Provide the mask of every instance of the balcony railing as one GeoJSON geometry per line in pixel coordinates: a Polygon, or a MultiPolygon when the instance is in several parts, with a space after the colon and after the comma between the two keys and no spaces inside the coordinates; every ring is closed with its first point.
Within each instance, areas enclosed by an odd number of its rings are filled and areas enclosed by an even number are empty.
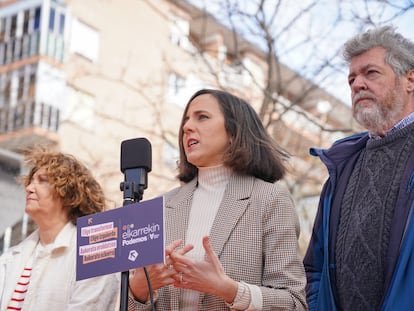
{"type": "Polygon", "coordinates": [[[6,107],[0,108],[0,135],[18,131],[24,129],[35,127],[40,127],[51,132],[57,132],[59,125],[59,120],[60,112],[58,108],[44,103],[37,103],[34,101],[29,101],[27,102],[23,102],[13,107],[6,107]]]}
{"type": "Polygon", "coordinates": [[[31,34],[25,34],[21,37],[13,38],[5,42],[0,42],[0,66],[5,65],[27,58],[34,56],[39,54],[40,32],[35,32],[31,34]]]}
{"type": "MultiPolygon", "coordinates": [[[[16,37],[4,42],[0,42],[0,66],[7,65],[17,61],[23,60],[40,54],[40,32],[38,31],[31,34],[25,34],[20,37],[16,37]]],[[[64,42],[63,37],[64,36],[52,33],[48,33],[45,53],[60,62],[62,62],[64,58],[64,42]]]]}

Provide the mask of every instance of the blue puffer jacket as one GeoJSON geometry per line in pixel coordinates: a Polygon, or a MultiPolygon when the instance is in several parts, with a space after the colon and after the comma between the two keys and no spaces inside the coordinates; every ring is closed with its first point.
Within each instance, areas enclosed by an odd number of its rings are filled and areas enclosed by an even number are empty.
{"type": "MultiPolygon", "coordinates": [[[[338,223],[340,206],[347,182],[355,164],[361,152],[365,147],[368,139],[368,133],[360,133],[335,142],[329,150],[311,149],[311,154],[319,157],[328,169],[329,177],[323,188],[309,246],[304,261],[307,277],[307,298],[310,311],[337,311],[336,301],[334,252],[335,246],[335,235],[330,236],[328,232],[336,232],[338,223]]],[[[386,261],[385,281],[387,285],[380,309],[382,311],[397,311],[413,310],[412,303],[414,292],[414,216],[412,212],[414,199],[414,153],[410,156],[403,175],[391,228],[389,248],[386,261]]]]}

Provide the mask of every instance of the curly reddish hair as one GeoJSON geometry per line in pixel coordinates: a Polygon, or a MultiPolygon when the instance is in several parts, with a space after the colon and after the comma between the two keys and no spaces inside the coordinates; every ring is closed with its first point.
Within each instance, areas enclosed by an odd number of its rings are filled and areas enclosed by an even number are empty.
{"type": "Polygon", "coordinates": [[[76,226],[77,218],[83,216],[103,211],[106,209],[105,197],[102,189],[100,185],[93,176],[90,170],[72,155],[56,151],[47,146],[40,146],[25,151],[25,160],[30,169],[29,175],[21,177],[21,181],[24,186],[28,186],[35,172],[41,168],[45,169],[51,186],[54,191],[54,195],[62,200],[64,209],[67,213],[69,220],[76,226]]]}

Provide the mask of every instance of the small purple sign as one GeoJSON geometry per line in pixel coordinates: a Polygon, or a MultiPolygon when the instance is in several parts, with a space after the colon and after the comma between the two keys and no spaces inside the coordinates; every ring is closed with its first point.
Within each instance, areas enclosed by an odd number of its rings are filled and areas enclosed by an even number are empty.
{"type": "Polygon", "coordinates": [[[165,258],[164,205],[164,197],[159,197],[154,199],[125,205],[124,207],[78,218],[77,223],[77,260],[76,279],[80,280],[102,275],[118,272],[164,262],[165,258]]]}

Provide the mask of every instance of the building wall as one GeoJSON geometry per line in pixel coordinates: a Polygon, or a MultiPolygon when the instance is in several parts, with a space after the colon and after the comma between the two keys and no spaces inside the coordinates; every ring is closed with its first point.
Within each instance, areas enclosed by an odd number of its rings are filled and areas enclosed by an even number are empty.
{"type": "MultiPolygon", "coordinates": [[[[192,94],[201,87],[216,87],[225,88],[243,97],[259,112],[263,98],[262,88],[265,84],[266,61],[254,48],[242,52],[242,64],[251,72],[233,64],[227,53],[230,49],[224,28],[211,19],[212,30],[203,34],[200,21],[192,18],[197,11],[191,10],[182,1],[164,0],[68,0],[61,3],[60,11],[65,17],[65,29],[61,34],[64,39],[61,59],[45,51],[38,57],[43,79],[37,81],[36,95],[59,110],[59,125],[56,133],[33,136],[31,143],[46,141],[57,144],[62,151],[72,153],[88,165],[104,188],[110,208],[121,207],[123,195],[118,186],[124,177],[120,169],[120,147],[123,140],[139,137],[147,137],[152,145],[152,169],[148,177],[148,188],[144,193],[144,199],[155,197],[178,185],[175,166],[178,159],[177,134],[183,108],[192,94]]],[[[326,174],[322,167],[315,166],[303,151],[315,144],[327,146],[342,133],[328,134],[310,130],[313,123],[302,115],[309,113],[315,121],[337,126],[338,118],[323,116],[316,110],[315,105],[319,98],[332,99],[329,95],[318,89],[313,98],[280,119],[276,126],[270,128],[271,132],[283,146],[293,151],[292,165],[296,171],[285,181],[291,190],[300,189],[295,199],[306,196],[308,203],[298,204],[306,213],[307,220],[302,224],[308,224],[317,205],[309,197],[317,195],[326,174]],[[310,171],[309,182],[296,187],[292,186],[304,171],[310,171]]],[[[17,137],[2,144],[2,138],[17,133],[0,134],[0,147],[16,149],[17,137]]],[[[348,108],[340,103],[335,103],[345,123],[351,119],[348,108]]],[[[289,94],[293,94],[310,83],[300,80],[289,89],[289,94]]],[[[38,0],[47,8],[56,1],[38,0]]],[[[0,66],[0,73],[13,70],[11,66],[0,66]]],[[[309,228],[302,228],[305,242],[309,234],[309,228]]],[[[283,67],[286,78],[292,75],[288,68],[283,67]]],[[[279,96],[281,100],[293,105],[287,97],[279,96]]],[[[275,117],[283,115],[280,111],[275,111],[275,117]]]]}

